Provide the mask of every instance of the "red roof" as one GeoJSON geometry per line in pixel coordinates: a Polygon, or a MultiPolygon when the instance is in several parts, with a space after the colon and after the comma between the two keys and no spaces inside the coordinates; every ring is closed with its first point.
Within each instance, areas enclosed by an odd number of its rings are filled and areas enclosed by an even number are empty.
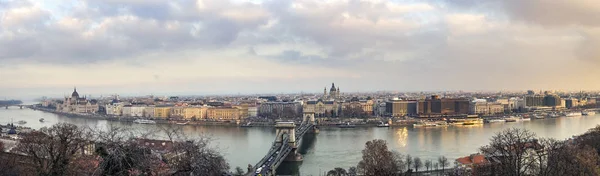
{"type": "Polygon", "coordinates": [[[475,165],[482,164],[486,162],[487,162],[484,155],[479,154],[475,154],[473,155],[464,157],[456,159],[457,162],[464,165],[470,165],[474,164],[475,165]]]}

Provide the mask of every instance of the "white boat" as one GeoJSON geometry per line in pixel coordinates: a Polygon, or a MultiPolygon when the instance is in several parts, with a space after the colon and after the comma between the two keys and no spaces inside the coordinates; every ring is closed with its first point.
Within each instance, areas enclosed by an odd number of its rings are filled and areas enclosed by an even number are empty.
{"type": "Polygon", "coordinates": [[[491,119],[487,121],[489,122],[487,123],[495,123],[506,122],[506,120],[504,119],[491,119]]]}
{"type": "Polygon", "coordinates": [[[523,118],[523,117],[518,120],[520,121],[529,121],[532,119],[530,118],[523,118]]]}
{"type": "Polygon", "coordinates": [[[505,118],[505,122],[517,122],[518,119],[513,117],[509,117],[511,118],[505,118]]]}
{"type": "Polygon", "coordinates": [[[434,127],[438,126],[438,124],[429,122],[419,122],[415,124],[413,124],[413,127],[434,127]]]}
{"type": "Polygon", "coordinates": [[[565,115],[568,117],[573,117],[582,116],[582,113],[580,112],[572,112],[565,115]]]}
{"type": "Polygon", "coordinates": [[[154,124],[157,122],[150,120],[140,119],[136,119],[138,120],[133,121],[134,123],[143,124],[154,124]]]}
{"type": "Polygon", "coordinates": [[[21,124],[26,124],[27,122],[23,120],[21,120],[16,123],[23,125],[21,124]]]}
{"type": "Polygon", "coordinates": [[[594,115],[597,113],[594,111],[584,111],[583,110],[582,115],[588,116],[590,115],[594,115]]]}
{"type": "Polygon", "coordinates": [[[381,122],[381,123],[376,126],[379,127],[389,127],[389,125],[390,124],[386,123],[381,122]]]}
{"type": "Polygon", "coordinates": [[[189,123],[189,121],[185,121],[187,122],[181,122],[175,123],[178,125],[185,125],[189,123]]]}
{"type": "Polygon", "coordinates": [[[544,116],[535,114],[532,116],[536,119],[543,119],[546,117],[544,116]]]}

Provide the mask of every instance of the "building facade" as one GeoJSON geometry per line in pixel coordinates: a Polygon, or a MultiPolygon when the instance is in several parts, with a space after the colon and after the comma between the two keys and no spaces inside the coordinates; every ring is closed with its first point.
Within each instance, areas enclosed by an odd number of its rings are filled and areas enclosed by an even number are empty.
{"type": "Polygon", "coordinates": [[[418,104],[416,100],[392,100],[385,103],[386,114],[395,117],[400,117],[408,115],[413,115],[417,114],[417,104],[418,104]]]}
{"type": "Polygon", "coordinates": [[[469,109],[470,103],[468,99],[460,98],[443,98],[443,99],[438,96],[433,95],[430,99],[419,100],[417,107],[418,108],[417,113],[421,115],[437,114],[438,115],[454,115],[469,114],[469,109]]]}
{"type": "Polygon", "coordinates": [[[335,101],[324,101],[321,99],[314,101],[307,101],[304,105],[303,109],[303,113],[314,113],[316,117],[337,117],[339,114],[340,107],[338,103],[335,101]]]}
{"type": "Polygon", "coordinates": [[[154,118],[166,119],[170,117],[170,114],[172,107],[168,106],[158,106],[154,107],[154,118]]]}
{"type": "Polygon", "coordinates": [[[217,108],[209,108],[207,111],[207,118],[218,120],[242,120],[243,118],[241,109],[232,107],[219,107],[217,108]]]}
{"type": "Polygon", "coordinates": [[[60,112],[71,113],[97,113],[99,109],[99,106],[96,100],[89,100],[84,97],[80,97],[78,93],[74,87],[74,90],[70,97],[65,97],[64,101],[60,104],[57,105],[56,110],[60,112]]]}
{"type": "Polygon", "coordinates": [[[470,106],[470,114],[489,115],[500,114],[504,113],[505,109],[505,107],[502,103],[498,102],[492,102],[478,101],[474,101],[470,106]]]}

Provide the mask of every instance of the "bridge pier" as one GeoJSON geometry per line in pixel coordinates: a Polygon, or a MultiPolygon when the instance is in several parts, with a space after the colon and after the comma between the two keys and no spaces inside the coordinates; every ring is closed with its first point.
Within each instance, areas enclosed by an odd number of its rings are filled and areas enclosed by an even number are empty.
{"type": "Polygon", "coordinates": [[[23,106],[22,105],[18,106],[21,108],[19,109],[23,109],[23,106]]]}

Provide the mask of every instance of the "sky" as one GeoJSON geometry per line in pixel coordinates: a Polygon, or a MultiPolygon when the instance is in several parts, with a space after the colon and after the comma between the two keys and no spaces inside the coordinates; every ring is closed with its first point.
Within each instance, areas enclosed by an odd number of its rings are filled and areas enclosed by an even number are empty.
{"type": "Polygon", "coordinates": [[[418,0],[394,1],[372,0],[268,0],[260,1],[190,0],[0,0],[0,98],[41,97],[59,97],[70,94],[76,85],[81,95],[97,96],[113,94],[130,95],[186,95],[319,92],[334,81],[342,92],[463,90],[468,91],[523,90],[531,89],[600,90],[600,2],[593,0],[522,0],[418,0]]]}

